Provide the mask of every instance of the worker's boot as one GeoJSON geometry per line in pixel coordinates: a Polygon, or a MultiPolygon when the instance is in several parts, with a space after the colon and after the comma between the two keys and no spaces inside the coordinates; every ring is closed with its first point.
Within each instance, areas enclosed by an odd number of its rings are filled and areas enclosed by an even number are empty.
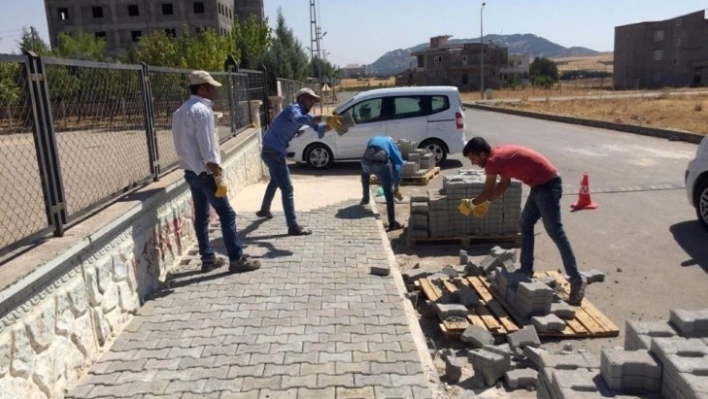
{"type": "Polygon", "coordinates": [[[585,294],[585,290],[587,285],[587,281],[585,277],[580,276],[578,277],[570,279],[570,292],[569,296],[568,303],[573,306],[580,306],[585,294]]]}

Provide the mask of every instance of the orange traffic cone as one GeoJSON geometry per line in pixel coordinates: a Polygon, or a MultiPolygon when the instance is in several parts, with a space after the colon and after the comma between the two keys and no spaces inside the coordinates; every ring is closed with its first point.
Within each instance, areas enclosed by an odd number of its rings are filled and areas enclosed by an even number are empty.
{"type": "Polygon", "coordinates": [[[581,188],[579,194],[578,200],[570,206],[575,210],[590,209],[596,209],[598,206],[598,204],[592,202],[591,197],[589,191],[588,174],[586,172],[583,176],[581,183],[581,188]]]}

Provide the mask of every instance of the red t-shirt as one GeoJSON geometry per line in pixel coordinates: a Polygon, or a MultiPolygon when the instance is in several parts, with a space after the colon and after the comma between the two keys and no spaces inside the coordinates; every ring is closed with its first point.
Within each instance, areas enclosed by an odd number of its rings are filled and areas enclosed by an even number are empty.
{"type": "Polygon", "coordinates": [[[498,175],[519,180],[531,187],[542,185],[558,175],[557,169],[549,160],[539,153],[531,149],[525,147],[514,145],[501,145],[493,148],[486,162],[485,169],[485,173],[489,175],[498,175]]]}

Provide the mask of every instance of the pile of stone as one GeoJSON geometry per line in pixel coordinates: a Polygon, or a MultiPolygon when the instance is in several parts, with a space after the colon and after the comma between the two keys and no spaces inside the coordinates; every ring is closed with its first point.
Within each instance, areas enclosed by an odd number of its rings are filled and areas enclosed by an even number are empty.
{"type": "Polygon", "coordinates": [[[669,322],[626,321],[625,348],[603,348],[600,357],[585,354],[541,355],[538,391],[537,397],[541,399],[556,399],[594,397],[617,397],[621,395],[639,395],[643,397],[701,399],[708,398],[708,309],[698,310],[685,310],[671,309],[669,322]]]}
{"type": "Polygon", "coordinates": [[[483,236],[507,236],[519,234],[519,221],[521,213],[521,200],[522,188],[520,182],[514,181],[502,197],[496,199],[491,205],[487,214],[482,219],[472,216],[466,217],[460,214],[458,209],[461,199],[476,197],[483,189],[485,178],[484,172],[480,170],[460,170],[456,176],[443,176],[443,188],[439,190],[428,190],[427,196],[415,196],[411,198],[411,219],[409,233],[412,238],[438,237],[483,236]]]}
{"type": "Polygon", "coordinates": [[[401,139],[396,142],[405,162],[401,170],[401,177],[405,178],[413,176],[420,171],[425,172],[435,167],[435,156],[427,150],[418,148],[416,142],[404,139],[401,139]]]}

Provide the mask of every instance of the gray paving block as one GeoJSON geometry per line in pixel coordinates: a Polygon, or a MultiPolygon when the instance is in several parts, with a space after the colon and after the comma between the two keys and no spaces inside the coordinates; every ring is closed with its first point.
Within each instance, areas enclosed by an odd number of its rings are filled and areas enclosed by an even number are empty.
{"type": "Polygon", "coordinates": [[[482,346],[482,349],[505,357],[507,359],[511,360],[512,354],[513,354],[511,348],[509,344],[495,345],[490,344],[482,346]]]}
{"type": "Polygon", "coordinates": [[[467,265],[468,261],[468,254],[466,250],[461,249],[459,252],[459,264],[462,265],[467,265]]]}
{"type": "Polygon", "coordinates": [[[515,370],[511,370],[505,373],[505,379],[508,389],[513,390],[520,388],[524,388],[528,386],[537,386],[538,371],[531,369],[517,369],[515,370]]]}
{"type": "Polygon", "coordinates": [[[500,355],[482,349],[480,350],[472,351],[468,352],[468,358],[473,367],[476,376],[481,375],[486,386],[493,386],[499,379],[503,377],[505,373],[511,369],[511,364],[510,360],[500,355]]]}
{"type": "Polygon", "coordinates": [[[543,369],[573,370],[582,369],[596,369],[600,366],[599,362],[593,364],[593,360],[586,357],[580,353],[558,354],[553,354],[545,351],[540,353],[539,360],[540,358],[540,364],[543,369]]]}
{"type": "Polygon", "coordinates": [[[591,284],[597,282],[603,282],[605,279],[605,273],[596,269],[591,269],[593,270],[585,271],[581,271],[580,274],[587,279],[587,284],[591,284]]]}
{"type": "Polygon", "coordinates": [[[460,380],[462,373],[462,364],[454,355],[450,354],[443,355],[443,359],[445,363],[445,376],[448,382],[452,383],[456,383],[460,380]]]}
{"type": "Polygon", "coordinates": [[[428,271],[424,270],[416,269],[415,269],[402,273],[402,276],[405,282],[410,284],[420,279],[425,278],[431,275],[432,273],[428,271]]]}
{"type": "Polygon", "coordinates": [[[645,321],[627,320],[625,328],[625,350],[651,349],[651,338],[658,337],[668,338],[677,336],[678,334],[668,322],[660,321],[645,321]]]}
{"type": "Polygon", "coordinates": [[[627,393],[659,393],[661,390],[661,383],[662,367],[650,354],[648,350],[627,351],[619,349],[603,348],[601,354],[601,372],[605,381],[611,389],[627,393]]]}
{"type": "Polygon", "coordinates": [[[523,349],[523,355],[532,363],[537,367],[535,368],[540,368],[541,364],[541,355],[547,352],[545,350],[531,346],[525,346],[523,349]]]}
{"type": "Polygon", "coordinates": [[[708,309],[694,310],[672,309],[670,311],[670,321],[682,335],[689,337],[708,337],[708,309]]]}
{"type": "Polygon", "coordinates": [[[518,295],[519,295],[531,298],[552,298],[554,292],[552,288],[545,284],[539,281],[534,281],[532,282],[520,282],[518,286],[518,295]]]}
{"type": "Polygon", "coordinates": [[[610,397],[615,396],[601,377],[599,371],[578,369],[579,370],[556,370],[552,371],[551,390],[552,398],[563,399],[585,399],[593,398],[610,397]]]}
{"type": "Polygon", "coordinates": [[[466,318],[469,312],[467,308],[463,305],[459,304],[452,304],[436,303],[434,306],[436,311],[441,319],[447,319],[448,317],[455,316],[466,318]]]}
{"type": "Polygon", "coordinates": [[[459,303],[469,308],[475,307],[481,303],[481,301],[477,293],[473,288],[465,286],[461,286],[463,287],[459,287],[457,292],[459,300],[459,303]]]}
{"type": "Polygon", "coordinates": [[[531,319],[531,323],[533,324],[537,331],[541,332],[556,331],[563,331],[566,327],[566,322],[557,316],[553,314],[549,314],[544,316],[533,316],[531,319]]]}
{"type": "Polygon", "coordinates": [[[565,301],[560,302],[553,302],[551,305],[550,312],[560,318],[568,320],[575,318],[576,308],[571,306],[565,301]]]}
{"type": "Polygon", "coordinates": [[[486,345],[491,345],[494,343],[494,339],[490,332],[485,328],[475,325],[471,325],[466,328],[461,337],[462,341],[469,344],[472,348],[480,348],[486,345]]]}
{"type": "Polygon", "coordinates": [[[541,343],[536,331],[533,326],[525,326],[524,328],[517,331],[513,333],[507,335],[507,339],[510,346],[513,351],[517,352],[521,352],[525,346],[529,346],[540,347],[541,343]]]}

